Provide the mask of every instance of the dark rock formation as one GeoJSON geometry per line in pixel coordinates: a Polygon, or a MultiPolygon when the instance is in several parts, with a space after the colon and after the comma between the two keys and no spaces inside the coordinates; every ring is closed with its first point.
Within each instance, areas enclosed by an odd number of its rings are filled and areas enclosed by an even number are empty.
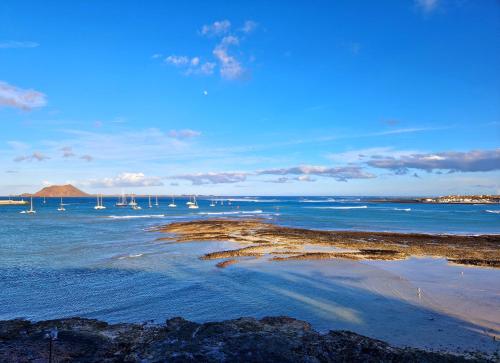
{"type": "Polygon", "coordinates": [[[270,256],[269,261],[298,260],[310,260],[344,258],[356,260],[399,260],[414,256],[447,258],[451,263],[500,268],[500,235],[478,235],[474,236],[458,235],[440,235],[411,233],[314,230],[281,226],[258,219],[207,219],[172,223],[155,229],[161,232],[166,232],[170,236],[159,238],[159,240],[183,242],[190,241],[230,241],[240,243],[245,243],[245,247],[222,251],[212,252],[200,257],[205,260],[224,259],[242,257],[255,257],[270,256]],[[300,249],[304,245],[341,248],[344,252],[310,251],[305,253],[300,249]]]}
{"type": "Polygon", "coordinates": [[[0,321],[0,362],[47,362],[49,355],[49,340],[46,333],[55,327],[58,329],[58,338],[53,343],[53,362],[322,362],[465,362],[466,358],[440,353],[425,352],[421,350],[394,348],[383,342],[346,331],[331,331],[326,334],[321,334],[313,330],[308,323],[286,317],[268,317],[260,320],[245,318],[220,322],[199,324],[179,318],[169,319],[164,325],[144,324],[109,324],[96,320],[77,318],[55,320],[33,323],[26,320],[0,321]]]}

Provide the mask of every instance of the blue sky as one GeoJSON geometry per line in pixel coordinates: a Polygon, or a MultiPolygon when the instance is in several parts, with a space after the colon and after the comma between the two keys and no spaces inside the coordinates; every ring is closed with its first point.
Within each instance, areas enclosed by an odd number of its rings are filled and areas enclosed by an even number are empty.
{"type": "Polygon", "coordinates": [[[499,2],[492,0],[311,1],[280,2],[258,1],[146,1],[5,1],[0,2],[0,195],[36,190],[47,184],[72,183],[89,192],[182,193],[245,195],[418,195],[458,193],[500,193],[500,83],[499,2]]]}

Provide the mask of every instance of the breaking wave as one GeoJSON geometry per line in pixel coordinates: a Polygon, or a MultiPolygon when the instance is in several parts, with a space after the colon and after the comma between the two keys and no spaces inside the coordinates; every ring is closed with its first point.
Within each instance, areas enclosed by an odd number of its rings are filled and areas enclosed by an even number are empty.
{"type": "Polygon", "coordinates": [[[320,207],[308,207],[306,208],[315,209],[336,209],[340,210],[355,209],[365,209],[369,207],[365,205],[363,206],[338,206],[320,207]]]}
{"type": "Polygon", "coordinates": [[[487,213],[500,214],[500,210],[485,210],[487,213]]]}
{"type": "Polygon", "coordinates": [[[259,214],[264,212],[261,210],[255,210],[253,211],[236,211],[218,212],[200,212],[197,214],[204,215],[227,215],[246,214],[259,214]]]}
{"type": "Polygon", "coordinates": [[[275,199],[265,199],[245,198],[225,198],[227,199],[219,198],[215,198],[214,201],[216,201],[221,202],[219,201],[228,202],[226,201],[235,202],[242,202],[269,203],[283,202],[283,200],[275,199]]]}
{"type": "Polygon", "coordinates": [[[132,258],[137,258],[143,256],[143,253],[139,253],[137,254],[132,254],[124,256],[117,257],[119,258],[117,259],[121,259],[132,258]]]}
{"type": "Polygon", "coordinates": [[[359,198],[353,199],[348,199],[342,198],[338,199],[334,198],[328,198],[326,199],[302,199],[298,201],[301,203],[330,203],[337,202],[342,203],[346,202],[349,203],[361,201],[360,200],[359,198]]]}
{"type": "Polygon", "coordinates": [[[113,215],[107,216],[107,218],[114,219],[127,219],[146,218],[163,218],[166,216],[163,214],[159,214],[155,215],[125,215],[121,216],[113,215]]]}

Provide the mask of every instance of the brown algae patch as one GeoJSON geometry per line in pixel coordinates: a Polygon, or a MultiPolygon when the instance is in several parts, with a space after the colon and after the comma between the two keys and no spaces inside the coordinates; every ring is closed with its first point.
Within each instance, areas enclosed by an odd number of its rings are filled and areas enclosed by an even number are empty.
{"type": "Polygon", "coordinates": [[[237,263],[239,261],[236,259],[229,259],[220,262],[216,264],[216,267],[220,268],[224,268],[237,263]]]}

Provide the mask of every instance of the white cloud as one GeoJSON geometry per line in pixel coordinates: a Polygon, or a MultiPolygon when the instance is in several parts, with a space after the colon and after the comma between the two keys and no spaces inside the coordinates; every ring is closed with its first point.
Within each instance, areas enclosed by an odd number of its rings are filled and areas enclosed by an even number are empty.
{"type": "Polygon", "coordinates": [[[212,62],[206,62],[202,63],[200,57],[196,56],[191,58],[187,56],[182,56],[172,55],[165,58],[165,63],[175,66],[175,67],[184,68],[185,70],[183,73],[187,75],[192,75],[196,74],[201,75],[209,75],[213,74],[216,64],[212,62]]]}
{"type": "Polygon", "coordinates": [[[373,155],[367,164],[373,167],[393,170],[398,174],[407,174],[410,169],[417,169],[429,172],[436,170],[443,170],[453,172],[485,172],[489,171],[500,170],[500,148],[493,150],[475,150],[467,152],[451,152],[453,151],[435,153],[419,154],[403,155],[399,157],[395,156],[389,156],[373,155]]]}
{"type": "MultiPolygon", "coordinates": [[[[174,132],[167,132],[154,128],[147,129],[130,129],[119,131],[86,131],[71,129],[61,130],[65,136],[56,140],[44,141],[50,147],[51,152],[56,151],[65,146],[71,145],[74,150],[78,150],[81,160],[91,161],[96,156],[103,163],[112,161],[116,165],[120,165],[121,170],[130,167],[131,163],[138,164],[144,162],[152,162],[160,160],[171,160],[175,162],[202,156],[207,154],[206,150],[196,148],[193,141],[199,135],[199,131],[187,129],[181,130],[170,130],[174,132]]],[[[28,152],[19,150],[16,154],[25,154],[28,152]]]]}
{"type": "Polygon", "coordinates": [[[209,36],[219,36],[225,34],[230,31],[231,25],[231,24],[229,20],[222,20],[220,21],[216,21],[213,23],[208,25],[204,25],[201,30],[200,32],[202,35],[209,36]]]}
{"type": "Polygon", "coordinates": [[[216,66],[216,64],[212,62],[206,62],[202,64],[196,61],[194,66],[192,61],[191,64],[185,71],[184,74],[187,75],[210,75],[214,73],[214,70],[216,66]]]}
{"type": "Polygon", "coordinates": [[[312,178],[308,175],[301,175],[296,178],[297,181],[306,182],[313,182],[316,180],[312,178]]]}
{"type": "Polygon", "coordinates": [[[350,52],[354,55],[358,55],[360,52],[362,47],[360,43],[356,42],[350,42],[348,46],[350,52]]]}
{"type": "Polygon", "coordinates": [[[398,157],[412,154],[417,152],[416,151],[404,150],[397,150],[391,147],[375,147],[371,148],[367,148],[345,151],[346,152],[332,153],[325,155],[330,160],[339,163],[356,163],[365,161],[369,158],[373,156],[389,156],[398,157]]]}
{"type": "Polygon", "coordinates": [[[19,156],[15,158],[14,159],[15,162],[30,161],[28,162],[34,161],[38,161],[38,162],[50,159],[51,158],[47,156],[40,152],[36,151],[29,155],[19,156]]]}
{"type": "Polygon", "coordinates": [[[105,188],[120,187],[141,187],[158,186],[162,186],[163,183],[159,177],[147,177],[143,172],[136,173],[128,172],[124,172],[112,178],[106,178],[98,180],[95,179],[80,183],[80,184],[85,185],[92,187],[101,187],[105,188]]]}
{"type": "Polygon", "coordinates": [[[368,134],[365,136],[378,136],[393,135],[411,133],[436,130],[444,129],[444,127],[440,127],[442,128],[404,128],[389,130],[377,132],[371,133],[373,134],[368,134]]]}
{"type": "Polygon", "coordinates": [[[254,21],[250,20],[246,20],[241,30],[241,31],[247,34],[251,33],[256,29],[258,25],[259,24],[254,21]]]}
{"type": "Polygon", "coordinates": [[[300,176],[292,178],[286,177],[281,177],[277,179],[266,181],[272,183],[276,183],[280,184],[285,183],[296,181],[303,182],[315,182],[316,180],[312,178],[308,175],[300,175],[300,176]]]}
{"type": "MultiPolygon", "coordinates": [[[[233,33],[230,32],[231,28],[231,23],[227,20],[221,20],[209,25],[204,25],[200,33],[207,36],[217,36],[218,42],[215,46],[212,51],[211,57],[215,58],[215,62],[210,60],[202,61],[202,57],[196,56],[192,57],[186,56],[170,55],[165,60],[166,63],[184,69],[183,74],[188,75],[210,75],[214,73],[217,66],[219,67],[219,73],[222,78],[230,80],[239,79],[246,72],[240,60],[230,52],[230,47],[238,47],[240,44],[240,38],[233,33]]],[[[254,31],[257,26],[255,21],[247,20],[242,27],[238,31],[248,34],[254,31]]]]}
{"type": "Polygon", "coordinates": [[[62,157],[64,158],[68,158],[76,156],[72,149],[72,147],[66,146],[60,149],[63,153],[62,157]]]}
{"type": "MultiPolygon", "coordinates": [[[[257,174],[264,175],[293,175],[306,176],[313,175],[333,178],[338,181],[346,181],[350,179],[364,179],[375,178],[375,175],[365,171],[359,166],[331,167],[308,165],[302,165],[293,167],[277,169],[260,170],[257,174]]],[[[306,181],[305,179],[300,181],[306,181]]]]}
{"type": "Polygon", "coordinates": [[[186,65],[190,63],[190,61],[189,57],[185,56],[169,55],[165,60],[166,63],[171,64],[177,66],[181,66],[186,65]]]}
{"type": "Polygon", "coordinates": [[[437,8],[438,4],[438,0],[415,0],[415,5],[425,13],[430,13],[434,11],[437,8]]]}
{"type": "Polygon", "coordinates": [[[213,74],[216,64],[212,62],[205,62],[199,69],[201,74],[205,74],[208,75],[213,74]]]}
{"type": "Polygon", "coordinates": [[[280,177],[280,178],[271,180],[267,180],[264,182],[271,183],[282,184],[287,183],[291,180],[287,177],[280,177]]]}
{"type": "Polygon", "coordinates": [[[220,68],[220,73],[221,77],[227,79],[232,80],[240,78],[244,71],[244,70],[241,64],[235,57],[228,54],[228,45],[234,44],[234,40],[224,41],[227,37],[225,37],[221,43],[217,45],[213,51],[213,55],[216,57],[219,62],[220,68]]]}
{"type": "Polygon", "coordinates": [[[241,182],[246,180],[248,173],[242,172],[211,172],[207,173],[200,173],[180,175],[174,176],[170,179],[176,179],[187,180],[191,181],[193,185],[214,184],[232,183],[236,183],[241,182]]]}
{"type": "MultiPolygon", "coordinates": [[[[61,148],[58,150],[62,151],[62,157],[65,158],[72,158],[77,156],[74,152],[72,147],[68,146],[65,146],[61,148]]],[[[91,155],[85,154],[87,155],[83,155],[79,156],[79,159],[83,160],[88,162],[93,161],[93,157],[91,155]]]]}
{"type": "Polygon", "coordinates": [[[87,155],[83,155],[79,158],[88,162],[90,162],[94,160],[94,159],[91,155],[85,154],[87,155]]]}
{"type": "Polygon", "coordinates": [[[29,41],[3,41],[1,42],[0,43],[0,49],[13,48],[34,48],[39,46],[39,44],[35,42],[29,41]]]}
{"type": "Polygon", "coordinates": [[[180,130],[170,130],[168,134],[168,136],[173,138],[180,139],[187,139],[197,137],[201,135],[201,132],[199,131],[188,129],[184,129],[180,130]]]}
{"type": "Polygon", "coordinates": [[[239,45],[239,38],[235,36],[231,35],[230,35],[223,37],[220,44],[225,45],[223,46],[235,45],[239,45]]]}
{"type": "Polygon", "coordinates": [[[0,80],[0,106],[12,107],[24,110],[30,110],[34,108],[46,106],[46,96],[42,93],[34,90],[28,89],[21,89],[0,80]]]}

